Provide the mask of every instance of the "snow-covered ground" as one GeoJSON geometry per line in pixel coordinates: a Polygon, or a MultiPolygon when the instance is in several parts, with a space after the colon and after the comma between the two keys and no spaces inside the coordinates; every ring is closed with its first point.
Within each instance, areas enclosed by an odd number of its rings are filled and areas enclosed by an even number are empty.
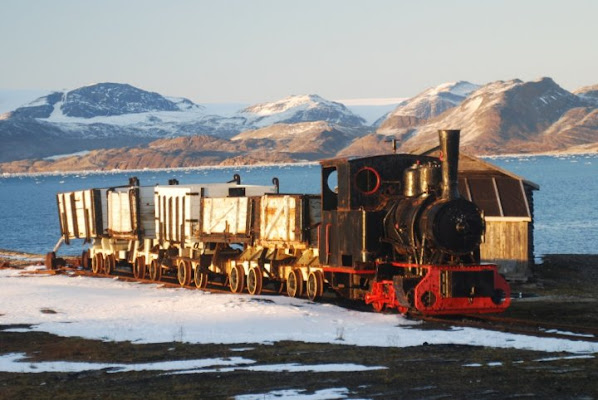
{"type": "MultiPolygon", "coordinates": [[[[251,343],[269,343],[285,340],[365,346],[398,347],[416,346],[424,344],[453,344],[524,349],[551,352],[561,351],[590,356],[598,352],[598,343],[590,342],[535,337],[469,328],[455,328],[447,330],[421,330],[417,322],[409,321],[398,315],[354,311],[327,304],[279,296],[260,296],[217,294],[194,290],[163,288],[158,289],[155,285],[123,282],[116,279],[41,275],[24,275],[18,270],[0,270],[0,324],[32,324],[31,328],[15,330],[22,331],[43,331],[63,336],[73,336],[110,341],[130,341],[135,343],[168,342],[240,344],[251,343]]],[[[22,354],[5,355],[5,362],[18,360],[22,354]]],[[[240,360],[238,364],[250,364],[252,360],[240,360]]],[[[216,365],[223,360],[214,360],[216,365]]],[[[124,368],[117,365],[111,368],[124,368]]]]}
{"type": "Polygon", "coordinates": [[[254,365],[256,361],[238,356],[234,357],[183,360],[129,364],[113,363],[85,362],[51,361],[30,362],[25,353],[8,353],[0,356],[0,372],[28,373],[61,372],[73,372],[99,370],[106,370],[112,373],[139,371],[163,371],[170,374],[192,374],[211,373],[217,371],[222,373],[243,370],[262,372],[353,372],[385,369],[386,367],[376,366],[370,367],[354,364],[318,364],[314,365],[282,364],[254,365]]]}

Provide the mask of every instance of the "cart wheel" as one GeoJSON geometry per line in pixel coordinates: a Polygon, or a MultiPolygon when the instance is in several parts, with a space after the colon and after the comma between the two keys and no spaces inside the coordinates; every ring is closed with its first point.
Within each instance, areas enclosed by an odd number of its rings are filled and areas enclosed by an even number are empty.
{"type": "Polygon", "coordinates": [[[149,266],[149,276],[152,281],[160,281],[161,277],[161,267],[160,263],[157,259],[153,259],[155,260],[152,260],[149,266]]]}
{"type": "Polygon", "coordinates": [[[303,290],[304,282],[302,274],[299,269],[292,270],[287,279],[286,285],[287,287],[287,295],[290,297],[301,297],[303,290]]]}
{"type": "Polygon", "coordinates": [[[253,295],[260,295],[262,291],[263,283],[263,274],[261,269],[258,265],[249,270],[247,278],[247,285],[249,293],[253,295]]]}
{"type": "Polygon", "coordinates": [[[93,275],[94,274],[98,274],[102,272],[104,267],[104,258],[102,254],[103,253],[96,253],[93,258],[92,261],[91,266],[93,275]]]}
{"type": "Polygon", "coordinates": [[[145,258],[144,256],[140,256],[135,259],[135,261],[133,267],[133,273],[135,278],[138,279],[144,279],[145,277],[146,266],[145,263],[145,258]]]}
{"type": "Polygon", "coordinates": [[[230,270],[229,277],[229,284],[230,288],[233,293],[240,293],[244,290],[245,280],[244,268],[240,265],[236,265],[230,270]]]}
{"type": "Polygon", "coordinates": [[[310,300],[315,301],[322,297],[323,291],[323,285],[324,285],[322,272],[318,270],[313,270],[315,271],[311,271],[308,277],[306,288],[307,296],[310,300]]]}
{"type": "Polygon", "coordinates": [[[105,257],[104,262],[104,270],[105,274],[109,275],[113,273],[115,269],[116,261],[115,256],[114,254],[110,254],[105,257]]]}
{"type": "Polygon", "coordinates": [[[45,259],[45,263],[46,269],[51,270],[57,269],[56,268],[57,265],[56,260],[56,256],[55,252],[48,252],[46,255],[45,259]]]}
{"type": "Polygon", "coordinates": [[[178,263],[177,273],[177,277],[178,281],[181,286],[187,286],[190,284],[192,271],[191,264],[189,261],[181,260],[178,263]]]}
{"type": "Polygon", "coordinates": [[[278,281],[280,282],[276,282],[275,286],[275,290],[278,294],[282,294],[284,293],[286,289],[285,282],[283,281],[278,281]]]}
{"type": "Polygon", "coordinates": [[[194,274],[194,282],[197,288],[200,289],[204,289],[208,286],[209,277],[208,273],[200,271],[198,266],[194,274]]]}
{"type": "Polygon", "coordinates": [[[91,267],[90,251],[88,250],[86,250],[82,252],[81,259],[81,267],[86,270],[89,270],[91,267]]]}

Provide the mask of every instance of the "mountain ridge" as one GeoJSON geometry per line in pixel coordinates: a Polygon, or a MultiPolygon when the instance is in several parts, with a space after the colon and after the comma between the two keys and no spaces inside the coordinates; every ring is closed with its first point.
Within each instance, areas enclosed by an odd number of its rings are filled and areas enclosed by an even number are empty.
{"type": "Polygon", "coordinates": [[[323,121],[347,126],[349,130],[363,126],[365,120],[355,115],[342,104],[326,100],[316,95],[292,96],[270,105],[276,107],[286,102],[287,106],[280,112],[270,109],[266,116],[259,108],[268,109],[268,103],[246,108],[228,116],[222,116],[208,113],[206,107],[196,104],[185,98],[168,98],[156,93],[143,91],[127,84],[101,83],[63,92],[52,92],[10,112],[0,116],[0,144],[12,136],[11,146],[18,147],[23,151],[0,151],[0,162],[13,161],[25,158],[42,158],[56,154],[56,149],[63,147],[66,153],[97,148],[95,141],[106,140],[105,147],[109,148],[138,143],[142,145],[153,140],[190,135],[210,135],[227,139],[243,132],[280,124],[323,121]],[[54,142],[49,146],[38,146],[29,144],[34,135],[43,136],[46,142],[54,142]],[[93,147],[86,147],[83,141],[88,141],[93,147]]]}
{"type": "Polygon", "coordinates": [[[26,172],[70,169],[80,166],[93,169],[163,167],[309,161],[340,156],[359,156],[391,152],[390,140],[397,140],[400,152],[419,152],[437,144],[437,129],[458,128],[462,130],[462,148],[473,155],[566,151],[570,148],[592,151],[598,147],[598,85],[590,85],[570,93],[548,77],[526,82],[518,79],[492,82],[482,85],[461,81],[440,84],[398,104],[379,125],[368,125],[341,103],[327,100],[315,94],[290,96],[274,102],[252,105],[225,116],[209,113],[205,107],[184,98],[167,97],[125,84],[98,84],[63,92],[53,92],[0,117],[0,164],[0,172],[26,172]],[[43,159],[58,154],[76,153],[83,150],[90,153],[53,160],[43,159]]]}

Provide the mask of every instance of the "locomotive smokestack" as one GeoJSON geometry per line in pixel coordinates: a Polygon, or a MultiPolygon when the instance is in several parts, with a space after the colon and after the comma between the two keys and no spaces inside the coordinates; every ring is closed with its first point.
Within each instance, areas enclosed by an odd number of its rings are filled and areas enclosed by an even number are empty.
{"type": "Polygon", "coordinates": [[[442,164],[442,198],[450,200],[460,197],[458,189],[458,164],[459,152],[460,130],[438,130],[439,136],[442,164]]]}

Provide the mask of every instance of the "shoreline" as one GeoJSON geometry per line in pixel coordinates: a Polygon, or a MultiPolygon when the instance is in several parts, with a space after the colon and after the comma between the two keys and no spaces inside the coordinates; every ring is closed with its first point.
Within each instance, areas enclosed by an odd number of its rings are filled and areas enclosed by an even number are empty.
{"type": "Polygon", "coordinates": [[[176,167],[128,169],[94,170],[53,171],[43,172],[28,172],[10,173],[6,172],[0,173],[0,179],[4,178],[21,177],[50,176],[73,175],[82,175],[115,174],[125,173],[146,172],[184,171],[208,170],[243,169],[261,168],[282,167],[294,167],[315,166],[319,165],[319,161],[305,161],[293,163],[275,163],[232,165],[206,165],[190,167],[176,167]]]}
{"type": "Polygon", "coordinates": [[[575,152],[577,151],[570,152],[556,151],[551,152],[527,153],[511,153],[496,155],[478,155],[474,156],[476,157],[484,159],[509,158],[516,158],[539,157],[544,156],[561,158],[559,157],[582,156],[598,156],[598,151],[583,151],[575,152]]]}
{"type": "MultiPolygon", "coordinates": [[[[17,173],[3,172],[0,173],[0,178],[48,176],[73,175],[84,175],[113,174],[143,172],[185,171],[208,170],[245,169],[276,167],[294,167],[315,166],[319,165],[319,161],[298,161],[300,162],[278,163],[264,163],[252,164],[230,165],[205,165],[189,167],[142,168],[132,169],[86,170],[34,172],[15,172],[17,173]]],[[[553,152],[531,153],[516,153],[493,155],[474,155],[474,157],[490,160],[512,158],[552,157],[559,158],[582,157],[598,157],[598,152],[592,151],[586,152],[553,152]]]]}

